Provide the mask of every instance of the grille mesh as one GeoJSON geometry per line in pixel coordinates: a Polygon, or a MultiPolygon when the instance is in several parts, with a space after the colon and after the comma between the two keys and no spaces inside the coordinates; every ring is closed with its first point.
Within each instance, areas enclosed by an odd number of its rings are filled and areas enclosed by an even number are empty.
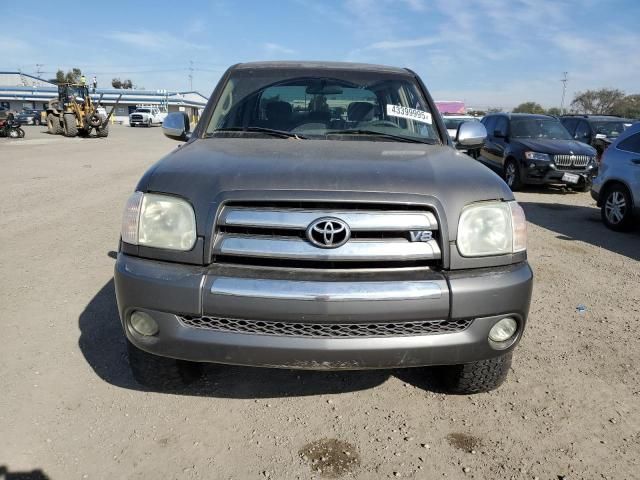
{"type": "Polygon", "coordinates": [[[195,328],[224,332],[285,336],[310,337],[380,337],[429,335],[459,332],[465,330],[471,323],[473,319],[416,321],[389,323],[297,323],[213,317],[209,316],[198,317],[188,316],[183,316],[179,319],[184,325],[195,328]]]}
{"type": "Polygon", "coordinates": [[[566,168],[582,168],[586,167],[593,158],[587,155],[554,155],[554,162],[557,167],[566,168]]]}

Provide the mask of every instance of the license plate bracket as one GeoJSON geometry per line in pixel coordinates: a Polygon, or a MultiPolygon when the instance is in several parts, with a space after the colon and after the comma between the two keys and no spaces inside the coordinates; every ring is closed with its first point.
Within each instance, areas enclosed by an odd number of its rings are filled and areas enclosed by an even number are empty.
{"type": "Polygon", "coordinates": [[[579,174],[565,173],[564,173],[562,177],[562,181],[566,183],[575,184],[579,183],[581,177],[579,174]]]}

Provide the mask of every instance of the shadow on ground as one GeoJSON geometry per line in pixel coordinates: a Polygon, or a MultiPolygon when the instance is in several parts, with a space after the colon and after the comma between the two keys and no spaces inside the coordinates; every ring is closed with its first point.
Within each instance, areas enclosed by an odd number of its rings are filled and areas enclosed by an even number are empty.
{"type": "MultiPolygon", "coordinates": [[[[333,372],[292,370],[212,365],[206,365],[204,378],[174,394],[247,399],[289,397],[351,392],[369,389],[382,384],[393,374],[403,381],[424,389],[436,391],[429,369],[418,368],[410,369],[333,372]]],[[[110,279],[91,300],[79,317],[79,327],[80,331],[79,346],[85,359],[100,378],[115,386],[132,390],[149,391],[134,380],[129,369],[124,335],[120,323],[115,297],[114,282],[110,279]]]]}
{"type": "Polygon", "coordinates": [[[600,218],[600,212],[599,208],[553,203],[519,202],[524,209],[528,221],[546,229],[558,233],[557,238],[568,241],[581,241],[636,260],[640,260],[640,233],[637,228],[633,231],[625,233],[615,232],[605,227],[600,218]]]}
{"type": "Polygon", "coordinates": [[[0,480],[49,480],[49,477],[40,469],[30,471],[14,472],[9,471],[6,466],[0,466],[0,480]]]}

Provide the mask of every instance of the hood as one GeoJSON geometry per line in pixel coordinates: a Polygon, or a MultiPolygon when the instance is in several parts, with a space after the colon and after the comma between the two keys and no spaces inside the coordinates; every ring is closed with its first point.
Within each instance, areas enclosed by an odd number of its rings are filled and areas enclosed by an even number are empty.
{"type": "Polygon", "coordinates": [[[476,201],[492,199],[513,199],[513,195],[504,182],[494,173],[476,161],[448,146],[438,146],[394,142],[314,140],[213,138],[196,140],[182,146],[155,164],[140,182],[137,190],[170,193],[185,197],[195,206],[198,223],[198,233],[202,232],[213,203],[226,192],[265,192],[265,200],[269,199],[269,191],[304,191],[310,191],[328,201],[356,201],[367,194],[382,192],[381,202],[386,194],[408,202],[411,195],[427,195],[435,197],[443,206],[447,218],[455,216],[449,225],[457,225],[457,218],[464,205],[476,201]]]}
{"type": "Polygon", "coordinates": [[[512,139],[512,142],[521,144],[526,149],[537,152],[551,154],[565,154],[586,155],[590,155],[594,156],[596,153],[595,149],[589,145],[575,140],[566,140],[546,139],[542,138],[540,139],[512,139]]]}

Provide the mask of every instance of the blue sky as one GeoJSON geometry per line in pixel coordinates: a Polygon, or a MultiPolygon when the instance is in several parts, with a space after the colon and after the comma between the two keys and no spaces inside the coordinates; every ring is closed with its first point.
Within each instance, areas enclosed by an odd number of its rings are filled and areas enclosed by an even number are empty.
{"type": "Polygon", "coordinates": [[[149,89],[189,89],[189,65],[193,62],[193,89],[209,95],[223,71],[231,64],[251,60],[285,59],[356,61],[409,67],[419,73],[437,100],[464,100],[469,106],[511,108],[523,101],[536,101],[547,107],[560,105],[562,71],[569,71],[567,95],[569,102],[575,92],[591,88],[612,87],[640,94],[640,55],[636,54],[640,39],[640,3],[636,0],[388,0],[327,0],[235,1],[230,0],[166,1],[112,1],[104,2],[82,2],[66,9],[52,1],[6,2],[3,6],[3,47],[0,56],[0,69],[35,73],[37,64],[43,64],[43,77],[50,78],[57,68],[79,67],[90,77],[96,74],[101,87],[110,84],[112,77],[131,78],[135,85],[149,89]],[[84,43],[79,46],[73,42],[72,32],[77,32],[84,43]],[[69,13],[77,25],[69,25],[69,13]]]}

